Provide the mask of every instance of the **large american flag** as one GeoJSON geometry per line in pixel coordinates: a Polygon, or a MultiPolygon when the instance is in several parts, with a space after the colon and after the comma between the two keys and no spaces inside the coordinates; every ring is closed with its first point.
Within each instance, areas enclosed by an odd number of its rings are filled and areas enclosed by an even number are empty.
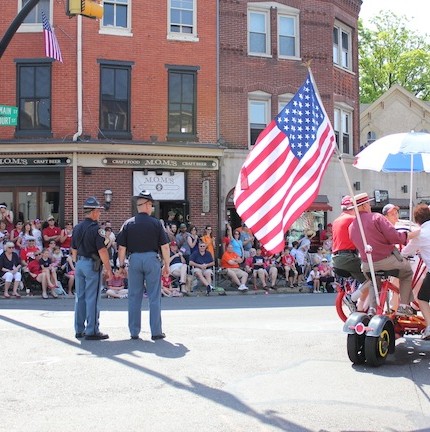
{"type": "Polygon", "coordinates": [[[267,251],[274,253],[282,251],[285,245],[284,238],[285,233],[289,228],[311,204],[317,196],[322,177],[335,147],[335,134],[319,96],[310,71],[308,77],[292,99],[260,134],[254,147],[249,154],[240,172],[235,190],[234,201],[238,213],[267,251]]]}
{"type": "Polygon", "coordinates": [[[45,55],[58,61],[63,62],[62,56],[58,41],[55,35],[54,31],[51,27],[48,21],[44,12],[41,12],[42,17],[43,31],[44,35],[45,51],[45,55]]]}

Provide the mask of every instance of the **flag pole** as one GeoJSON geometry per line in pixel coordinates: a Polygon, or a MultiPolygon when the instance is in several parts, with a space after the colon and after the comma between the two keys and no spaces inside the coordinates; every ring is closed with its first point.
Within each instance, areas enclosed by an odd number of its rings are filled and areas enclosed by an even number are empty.
{"type": "Polygon", "coordinates": [[[379,296],[373,262],[372,254],[372,250],[371,246],[367,242],[367,241],[361,219],[350,181],[343,160],[342,155],[336,145],[335,151],[340,163],[341,168],[348,187],[348,190],[353,202],[354,208],[355,213],[359,228],[363,243],[364,244],[372,280],[376,301],[378,306],[380,305],[379,296]]]}

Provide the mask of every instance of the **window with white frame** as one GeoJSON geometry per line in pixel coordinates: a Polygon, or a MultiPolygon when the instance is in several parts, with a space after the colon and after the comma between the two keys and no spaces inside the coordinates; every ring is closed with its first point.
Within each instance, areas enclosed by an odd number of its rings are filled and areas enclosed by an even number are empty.
{"type": "Polygon", "coordinates": [[[298,15],[288,15],[278,14],[278,56],[282,58],[283,57],[299,57],[299,48],[298,25],[298,15]]]}
{"type": "Polygon", "coordinates": [[[168,38],[182,40],[197,40],[197,23],[196,0],[168,0],[168,38]]]}
{"type": "Polygon", "coordinates": [[[277,112],[279,113],[284,109],[288,102],[292,99],[294,95],[290,93],[284,93],[286,94],[279,95],[278,98],[278,108],[277,112]]]}
{"type": "MultiPolygon", "coordinates": [[[[27,16],[20,27],[18,31],[21,32],[42,32],[42,11],[43,11],[48,21],[52,21],[50,18],[52,14],[52,4],[50,0],[40,0],[33,8],[27,16]]],[[[18,7],[19,11],[30,1],[28,0],[18,0],[18,7]]]]}
{"type": "Polygon", "coordinates": [[[334,64],[339,66],[342,68],[350,70],[352,69],[351,52],[352,54],[352,30],[348,27],[336,21],[333,31],[333,60],[334,64]]]}
{"type": "Polygon", "coordinates": [[[269,11],[262,11],[248,10],[248,53],[254,55],[270,55],[270,38],[269,11]]]}
{"type": "Polygon", "coordinates": [[[334,129],[338,148],[341,153],[352,155],[353,153],[352,130],[352,110],[348,110],[343,108],[335,108],[334,113],[334,129]]]}
{"type": "Polygon", "coordinates": [[[125,33],[130,33],[131,29],[131,0],[104,0],[103,5],[104,10],[103,14],[103,18],[101,24],[101,32],[114,33],[122,34],[125,33]]]}
{"type": "Polygon", "coordinates": [[[259,135],[265,128],[268,124],[270,120],[270,95],[266,93],[262,92],[254,92],[249,95],[248,104],[249,133],[249,142],[250,146],[254,145],[259,135]]]}

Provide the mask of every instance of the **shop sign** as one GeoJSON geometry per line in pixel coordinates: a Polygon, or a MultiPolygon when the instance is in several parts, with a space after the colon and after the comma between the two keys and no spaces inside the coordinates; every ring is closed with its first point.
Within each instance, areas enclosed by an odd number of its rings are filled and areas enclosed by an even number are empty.
{"type": "Polygon", "coordinates": [[[210,210],[210,181],[207,179],[202,182],[202,212],[207,214],[210,210]]]}
{"type": "Polygon", "coordinates": [[[374,192],[375,202],[382,206],[387,205],[385,204],[389,203],[389,197],[388,190],[375,190],[374,192]]]}
{"type": "Polygon", "coordinates": [[[0,166],[41,166],[45,167],[48,166],[65,166],[70,165],[72,159],[68,158],[57,158],[53,157],[41,158],[30,158],[8,157],[0,158],[0,166]]]}
{"type": "Polygon", "coordinates": [[[102,161],[103,164],[109,166],[132,168],[165,169],[192,170],[218,170],[218,161],[214,159],[184,159],[162,158],[155,158],[148,158],[144,159],[136,158],[104,158],[102,161]]]}
{"type": "Polygon", "coordinates": [[[160,172],[150,171],[145,174],[143,171],[135,171],[133,174],[133,195],[136,196],[143,190],[148,190],[155,200],[166,201],[181,201],[185,200],[185,176],[184,172],[177,172],[173,173],[169,171],[160,172]]]}

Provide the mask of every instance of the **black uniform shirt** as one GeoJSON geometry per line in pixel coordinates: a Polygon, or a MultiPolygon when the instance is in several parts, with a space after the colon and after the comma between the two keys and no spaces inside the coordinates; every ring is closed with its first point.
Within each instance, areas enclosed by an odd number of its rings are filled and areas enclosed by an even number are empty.
{"type": "Polygon", "coordinates": [[[159,220],[154,217],[150,216],[145,213],[138,213],[136,216],[129,219],[124,223],[119,233],[116,241],[118,245],[126,247],[129,253],[134,253],[151,252],[149,251],[157,252],[161,246],[169,242],[167,235],[159,220]]]}
{"type": "Polygon", "coordinates": [[[74,227],[72,238],[72,248],[77,250],[78,256],[83,256],[89,258],[91,258],[92,253],[98,255],[98,250],[105,247],[105,241],[104,230],[100,230],[99,223],[89,218],[87,218],[74,227]]]}

